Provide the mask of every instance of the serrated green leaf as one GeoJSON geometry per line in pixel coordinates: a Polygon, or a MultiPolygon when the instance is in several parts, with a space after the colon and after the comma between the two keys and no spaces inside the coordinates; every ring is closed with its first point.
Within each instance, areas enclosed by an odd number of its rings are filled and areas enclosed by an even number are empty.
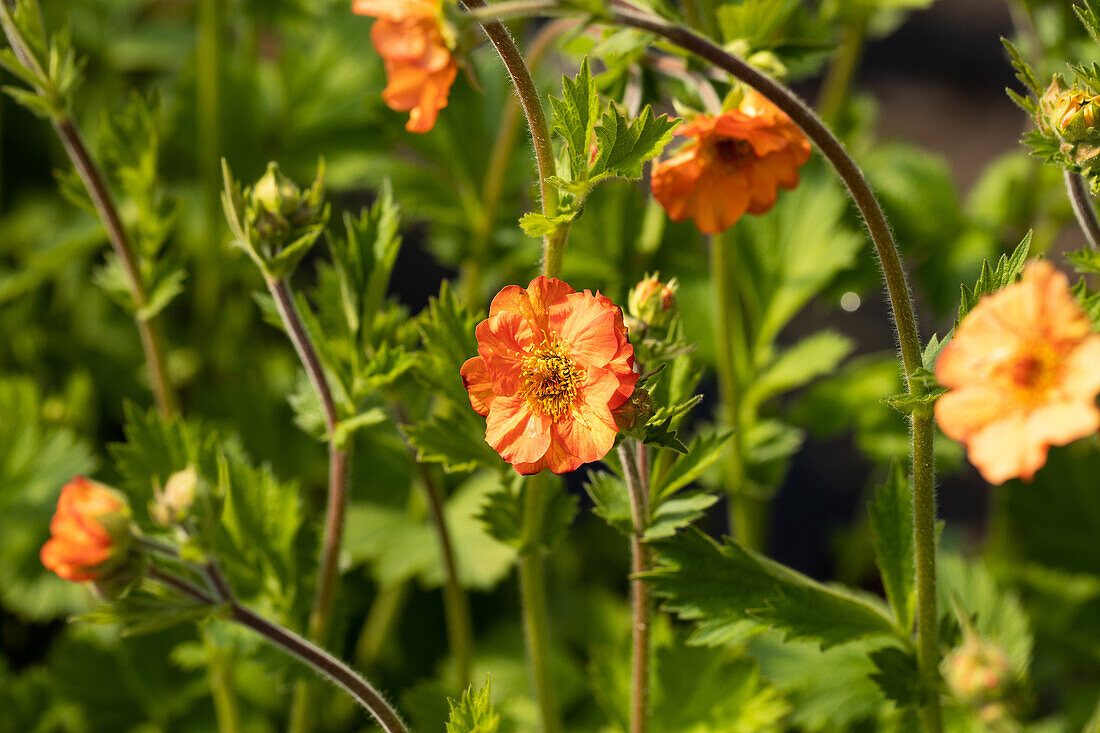
{"type": "Polygon", "coordinates": [[[456,404],[469,411],[468,395],[459,372],[466,360],[476,355],[478,346],[474,331],[478,320],[465,304],[460,303],[449,283],[445,280],[441,286],[439,296],[430,300],[428,308],[416,319],[424,347],[420,352],[416,372],[417,376],[430,387],[447,396],[456,404]]]}
{"type": "Polygon", "coordinates": [[[656,118],[648,104],[635,119],[628,121],[626,115],[613,105],[602,117],[595,131],[597,139],[597,157],[590,169],[589,177],[592,181],[608,177],[631,179],[641,178],[642,164],[659,155],[670,140],[678,121],[663,115],[656,118]]]}
{"type": "Polygon", "coordinates": [[[915,608],[914,586],[915,574],[913,547],[914,538],[913,531],[912,497],[909,479],[902,467],[896,463],[891,468],[890,475],[886,483],[877,488],[874,500],[869,505],[873,547],[886,595],[899,627],[903,629],[910,629],[913,623],[915,608]]]}
{"type": "Polygon", "coordinates": [[[676,496],[662,502],[650,518],[650,522],[644,536],[647,541],[659,540],[672,536],[681,529],[690,525],[705,515],[706,510],[715,504],[719,499],[718,495],[702,492],[676,496]]]}
{"type": "MultiPolygon", "coordinates": [[[[587,55],[582,61],[575,80],[562,76],[562,98],[551,97],[550,101],[553,112],[552,123],[554,131],[561,135],[565,141],[571,174],[576,177],[587,171],[590,151],[596,124],[600,117],[600,105],[595,85],[592,78],[587,55]]],[[[527,233],[531,236],[543,236],[534,234],[527,233]]]]}
{"type": "Polygon", "coordinates": [[[940,396],[945,393],[946,389],[938,388],[929,393],[918,395],[907,393],[901,393],[882,398],[881,401],[904,415],[911,415],[916,414],[931,415],[933,405],[940,396]]]}
{"type": "Polygon", "coordinates": [[[539,239],[556,231],[561,227],[569,223],[576,217],[577,212],[573,211],[550,218],[540,213],[530,212],[523,215],[519,221],[521,228],[526,235],[533,238],[539,239]]]}
{"type": "Polygon", "coordinates": [[[218,608],[180,596],[153,595],[135,592],[111,603],[101,604],[89,613],[79,615],[72,621],[89,623],[119,625],[121,636],[134,636],[152,633],[183,623],[197,621],[211,616],[217,612],[218,608]]]}
{"type": "Polygon", "coordinates": [[[169,305],[173,299],[184,291],[184,282],[187,276],[185,269],[179,268],[160,278],[152,289],[144,306],[137,310],[136,315],[139,319],[147,321],[153,319],[169,305]]]}
{"type": "Polygon", "coordinates": [[[606,471],[590,471],[585,487],[594,504],[594,512],[611,526],[628,536],[633,535],[633,524],[629,492],[624,481],[616,475],[606,471]]]}
{"type": "Polygon", "coordinates": [[[883,610],[853,593],[820,584],[788,568],[748,551],[731,541],[719,545],[696,529],[690,529],[655,544],[659,560],[658,568],[646,575],[656,596],[665,599],[664,607],[689,621],[707,620],[713,624],[739,624],[747,620],[754,620],[783,632],[788,639],[815,640],[824,648],[862,639],[899,636],[899,632],[883,610]]]}
{"type": "Polygon", "coordinates": [[[916,659],[914,654],[892,646],[873,651],[869,656],[876,670],[870,677],[880,689],[886,698],[895,703],[899,708],[918,707],[923,699],[922,688],[916,659]]]}
{"type": "Polygon", "coordinates": [[[62,112],[52,100],[40,95],[36,92],[13,86],[2,86],[0,90],[7,94],[16,102],[40,118],[45,119],[52,119],[62,112]]]}
{"type": "Polygon", "coordinates": [[[1074,266],[1077,271],[1083,274],[1096,274],[1100,273],[1100,251],[1094,250],[1090,248],[1085,248],[1077,251],[1067,253],[1066,256],[1074,266]]]}
{"type": "Polygon", "coordinates": [[[667,418],[659,422],[653,419],[646,424],[643,444],[663,448],[667,448],[681,454],[687,454],[688,448],[679,438],[676,431],[672,426],[672,418],[667,418]]]}
{"type": "Polygon", "coordinates": [[[1002,37],[1002,42],[1009,56],[1011,62],[1016,72],[1017,79],[1031,92],[1037,97],[1042,96],[1043,90],[1034,72],[1018,50],[1010,40],[1002,37]]]}
{"type": "Polygon", "coordinates": [[[982,271],[973,288],[969,288],[965,285],[961,285],[961,300],[956,323],[960,322],[982,297],[997,291],[1019,279],[1023,272],[1030,249],[1033,232],[1029,231],[1011,255],[1002,255],[995,269],[991,268],[988,260],[983,261],[982,271]]]}
{"type": "Polygon", "coordinates": [[[314,245],[324,230],[324,223],[311,227],[296,239],[288,244],[275,255],[266,259],[265,270],[271,277],[277,280],[289,277],[302,259],[314,245]]]}
{"type": "Polygon", "coordinates": [[[540,474],[520,481],[518,491],[505,486],[489,495],[478,516],[490,536],[499,541],[512,546],[521,552],[531,551],[532,546],[548,550],[553,548],[561,541],[576,515],[578,510],[577,498],[567,493],[560,481],[540,474]],[[524,519],[527,501],[537,501],[541,503],[541,521],[538,527],[531,528],[525,527],[524,519]]]}
{"type": "Polygon", "coordinates": [[[500,456],[485,442],[484,428],[478,426],[479,420],[472,414],[458,413],[450,416],[437,416],[415,425],[401,426],[410,443],[416,450],[418,462],[440,463],[448,473],[471,471],[480,467],[498,468],[502,465],[500,456]]]}
{"type": "Polygon", "coordinates": [[[449,719],[446,725],[446,733],[496,733],[500,724],[500,715],[495,712],[490,697],[490,682],[487,678],[485,685],[479,690],[475,692],[472,685],[467,688],[459,701],[448,698],[450,709],[449,719]]]}
{"type": "Polygon", "coordinates": [[[934,371],[936,361],[940,353],[946,345],[954,336],[954,328],[941,340],[936,333],[932,335],[922,354],[922,367],[930,371],[934,371]]]}
{"type": "Polygon", "coordinates": [[[733,432],[721,433],[713,431],[696,436],[686,454],[677,458],[670,469],[652,489],[653,502],[657,506],[666,498],[696,480],[708,468],[721,458],[733,437],[733,432]]]}

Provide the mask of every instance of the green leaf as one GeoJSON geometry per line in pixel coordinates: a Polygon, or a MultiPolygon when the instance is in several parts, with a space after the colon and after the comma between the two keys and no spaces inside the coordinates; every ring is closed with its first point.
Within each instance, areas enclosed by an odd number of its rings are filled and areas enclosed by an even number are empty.
{"type": "Polygon", "coordinates": [[[41,119],[52,119],[59,116],[62,112],[53,101],[33,91],[11,86],[4,86],[0,89],[18,103],[41,119]]]}
{"type": "Polygon", "coordinates": [[[1074,266],[1077,271],[1084,274],[1095,274],[1100,273],[1100,252],[1087,247],[1077,251],[1067,253],[1066,256],[1074,266]]]}
{"type": "MultiPolygon", "coordinates": [[[[1007,38],[1001,38],[1002,42],[1009,56],[1011,62],[1016,72],[1017,79],[1032,93],[1037,97],[1041,97],[1043,89],[1034,72],[1018,50],[1007,38]]],[[[1026,111],[1034,112],[1034,101],[1030,107],[1016,94],[1011,90],[1007,90],[1026,111]]]]}
{"type": "Polygon", "coordinates": [[[445,280],[441,286],[439,296],[430,300],[428,308],[416,319],[424,347],[419,353],[419,359],[416,371],[417,376],[431,388],[451,398],[455,405],[462,406],[465,411],[470,411],[468,397],[460,375],[460,369],[466,360],[476,355],[478,346],[474,331],[478,320],[465,304],[460,303],[449,283],[445,280]]]}
{"type": "Polygon", "coordinates": [[[590,471],[585,487],[594,504],[594,512],[615,529],[628,536],[633,535],[633,524],[629,492],[624,481],[612,473],[605,471],[590,471]]]}
{"type": "Polygon", "coordinates": [[[663,539],[672,536],[681,529],[692,524],[705,515],[706,510],[715,504],[719,499],[718,495],[702,492],[677,496],[662,502],[650,518],[650,522],[645,534],[645,539],[649,541],[663,539]]]}
{"type": "MultiPolygon", "coordinates": [[[[592,78],[587,55],[582,61],[576,78],[571,80],[564,75],[562,79],[562,98],[551,97],[550,101],[553,112],[552,121],[553,129],[565,140],[570,170],[573,176],[583,175],[587,171],[590,151],[596,124],[600,117],[600,105],[595,85],[592,78]]],[[[531,236],[543,236],[533,234],[527,232],[531,236]]]]}
{"type": "Polygon", "coordinates": [[[660,566],[647,575],[657,596],[666,599],[664,607],[686,620],[711,622],[710,628],[753,620],[781,631],[791,640],[802,639],[818,641],[823,648],[867,638],[899,636],[899,632],[883,610],[851,592],[822,585],[792,570],[749,551],[730,541],[721,546],[697,530],[690,529],[667,540],[656,542],[660,566]]]}
{"type": "Polygon", "coordinates": [[[540,475],[519,480],[518,491],[506,486],[489,495],[478,517],[484,525],[489,535],[501,542],[511,545],[521,552],[529,551],[532,545],[547,550],[554,548],[563,538],[578,511],[578,499],[566,492],[561,481],[540,475]],[[541,501],[541,522],[538,528],[525,528],[524,519],[528,501],[541,501]]]}
{"type": "Polygon", "coordinates": [[[882,398],[881,401],[904,415],[911,415],[915,414],[928,416],[932,415],[932,409],[936,401],[947,389],[937,388],[931,392],[920,395],[916,395],[906,392],[882,398]]]}
{"type": "Polygon", "coordinates": [[[895,703],[899,708],[918,707],[923,699],[922,688],[916,659],[913,653],[891,646],[874,651],[869,655],[876,668],[871,678],[887,698],[895,703]]]}
{"type": "Polygon", "coordinates": [[[670,469],[651,490],[654,504],[658,505],[666,498],[699,478],[703,472],[721,458],[727,449],[733,437],[733,432],[720,433],[715,430],[696,436],[686,454],[677,458],[670,469]]]}
{"type": "Polygon", "coordinates": [[[485,442],[484,429],[475,413],[459,412],[450,416],[436,416],[418,424],[401,426],[410,443],[416,450],[418,462],[440,463],[448,473],[470,471],[480,467],[499,468],[502,464],[502,458],[485,442]]]}
{"type": "Polygon", "coordinates": [[[990,294],[1018,280],[1023,272],[1030,249],[1033,232],[1029,231],[1010,256],[1002,255],[995,269],[991,268],[988,260],[983,261],[982,270],[978,280],[973,288],[969,288],[965,285],[961,285],[961,300],[956,324],[962,320],[984,295],[990,294]]]}
{"type": "Polygon", "coordinates": [[[659,155],[670,140],[678,121],[663,115],[654,118],[652,109],[647,105],[635,119],[628,121],[625,114],[612,104],[611,109],[603,115],[595,131],[597,138],[597,156],[590,170],[590,181],[609,177],[631,179],[639,179],[642,174],[642,164],[659,155]]]}
{"type": "Polygon", "coordinates": [[[749,409],[753,409],[772,397],[802,386],[818,377],[832,372],[853,350],[855,345],[852,340],[831,330],[824,330],[806,338],[784,351],[769,364],[752,383],[743,398],[749,409]]]}
{"type": "Polygon", "coordinates": [[[727,43],[737,40],[747,40],[753,50],[765,45],[783,26],[800,6],[799,0],[745,0],[737,4],[726,4],[719,7],[717,14],[723,37],[727,43]]]}
{"type": "Polygon", "coordinates": [[[909,479],[901,465],[895,462],[891,468],[889,477],[886,483],[877,488],[874,500],[869,505],[873,547],[887,597],[899,628],[912,629],[915,609],[914,585],[915,573],[913,549],[914,537],[913,532],[912,497],[909,479]]]}
{"type": "Polygon", "coordinates": [[[522,230],[527,236],[538,239],[553,233],[576,218],[578,212],[574,211],[549,218],[541,213],[529,212],[523,215],[519,221],[522,230]]]}
{"type": "Polygon", "coordinates": [[[676,431],[672,426],[672,418],[667,418],[660,422],[652,419],[646,424],[643,444],[669,449],[682,454],[688,454],[688,448],[679,438],[676,431]]]}
{"type": "Polygon", "coordinates": [[[922,354],[922,364],[924,368],[930,371],[934,371],[936,361],[940,353],[949,341],[953,338],[954,330],[952,329],[941,341],[936,333],[932,335],[922,354]]]}
{"type": "MultiPolygon", "coordinates": [[[[175,625],[199,620],[212,616],[218,608],[180,596],[134,592],[116,601],[100,605],[90,612],[76,617],[72,621],[99,624],[120,625],[119,633],[125,637],[157,632],[175,625]]],[[[159,586],[153,586],[151,590],[160,590],[159,586]]]]}
{"type": "Polygon", "coordinates": [[[184,291],[183,283],[187,275],[186,271],[180,268],[159,279],[148,296],[146,304],[137,310],[136,316],[141,319],[147,321],[156,317],[173,299],[184,291]]]}
{"type": "Polygon", "coordinates": [[[450,713],[446,728],[446,733],[496,733],[500,724],[500,716],[494,711],[490,698],[490,681],[487,677],[484,687],[475,692],[472,685],[468,687],[459,701],[448,698],[450,713]]]}

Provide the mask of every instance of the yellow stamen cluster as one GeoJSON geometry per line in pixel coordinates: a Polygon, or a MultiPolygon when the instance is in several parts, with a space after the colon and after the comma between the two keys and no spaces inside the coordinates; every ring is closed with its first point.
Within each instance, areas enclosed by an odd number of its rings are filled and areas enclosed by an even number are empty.
{"type": "Polygon", "coordinates": [[[536,349],[523,359],[521,366],[521,391],[534,411],[551,416],[554,421],[559,420],[570,408],[576,399],[578,386],[585,376],[585,372],[572,361],[561,344],[548,341],[536,349]]]}
{"type": "Polygon", "coordinates": [[[1056,382],[1059,372],[1059,356],[1051,347],[1039,344],[1030,348],[1027,353],[1021,355],[1010,363],[1001,368],[999,376],[1007,381],[1023,401],[1042,401],[1049,390],[1056,382]]]}

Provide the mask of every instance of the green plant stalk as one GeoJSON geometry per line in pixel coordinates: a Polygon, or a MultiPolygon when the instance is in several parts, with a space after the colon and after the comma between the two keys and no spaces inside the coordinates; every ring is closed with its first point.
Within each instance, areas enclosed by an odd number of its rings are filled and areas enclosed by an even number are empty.
{"type": "Polygon", "coordinates": [[[726,427],[734,432],[726,458],[725,473],[725,486],[728,497],[729,527],[735,538],[744,546],[761,552],[766,540],[767,504],[762,500],[743,491],[745,476],[743,438],[744,430],[741,397],[745,368],[739,369],[736,353],[746,350],[739,296],[731,291],[730,272],[732,263],[727,258],[735,244],[719,234],[710,237],[711,274],[714,292],[716,360],[720,397],[725,417],[726,427]]]}
{"type": "Polygon", "coordinates": [[[408,596],[409,581],[403,580],[379,588],[369,610],[357,643],[355,659],[358,666],[369,670],[375,665],[381,653],[386,641],[390,639],[394,625],[400,616],[408,596]]]}
{"type": "MultiPolygon", "coordinates": [[[[222,245],[219,227],[222,218],[219,183],[222,178],[218,163],[222,159],[220,134],[221,88],[220,32],[222,25],[221,0],[199,0],[197,5],[198,21],[196,51],[196,89],[197,129],[199,157],[197,168],[202,172],[201,190],[204,204],[203,225],[208,257],[216,258],[222,245]]],[[[221,276],[219,268],[214,267],[195,283],[195,288],[202,289],[195,302],[205,310],[206,319],[216,316],[221,290],[221,276]]]]}
{"type": "Polygon", "coordinates": [[[1089,194],[1083,177],[1077,173],[1066,171],[1064,175],[1068,194],[1077,220],[1090,248],[1094,250],[1100,250],[1100,225],[1092,198],[1089,194]]]}
{"type": "Polygon", "coordinates": [[[355,699],[371,714],[386,733],[409,733],[396,711],[373,686],[347,665],[326,651],[293,632],[263,618],[241,605],[231,592],[227,593],[228,586],[215,566],[210,566],[209,579],[214,595],[200,588],[188,580],[151,564],[147,572],[149,578],[181,594],[206,605],[224,607],[225,618],[251,629],[273,645],[304,663],[322,676],[327,678],[355,699]]]}
{"type": "Polygon", "coordinates": [[[541,725],[541,733],[563,733],[561,715],[551,669],[549,621],[546,593],[542,533],[545,506],[544,481],[550,480],[543,476],[536,476],[528,480],[523,511],[523,545],[518,560],[518,572],[522,603],[524,632],[528,658],[541,725]]]}
{"type": "MultiPolygon", "coordinates": [[[[338,418],[334,399],[318,355],[299,314],[287,282],[282,279],[266,278],[267,284],[288,334],[322,406],[329,446],[329,480],[321,552],[314,596],[308,626],[308,638],[323,644],[329,628],[338,577],[337,562],[342,540],[347,499],[346,488],[349,465],[349,454],[336,445],[338,418]]],[[[312,728],[312,710],[313,686],[304,680],[296,686],[292,708],[290,730],[296,733],[305,733],[312,728]]]]}
{"type": "Polygon", "coordinates": [[[418,463],[428,499],[429,510],[439,542],[445,570],[443,590],[446,625],[450,646],[455,658],[457,689],[463,690],[470,684],[472,661],[472,628],[468,597],[461,585],[454,549],[444,511],[442,492],[432,468],[422,463],[418,463]]]}
{"type": "MultiPolygon", "coordinates": [[[[817,146],[846,185],[867,225],[882,269],[897,333],[908,392],[916,397],[925,394],[924,384],[913,375],[922,365],[922,353],[915,313],[897,247],[878,201],[859,168],[840,142],[810,108],[792,92],[738,58],[686,28],[670,24],[661,18],[640,11],[620,1],[614,4],[611,14],[618,24],[652,32],[699,57],[714,64],[754,88],[787,114],[817,146]]],[[[918,659],[925,691],[921,714],[925,733],[939,733],[942,729],[938,678],[939,654],[935,609],[935,555],[932,531],[924,531],[934,524],[935,504],[933,489],[933,427],[931,417],[920,416],[913,419],[912,430],[913,471],[914,475],[915,553],[919,573],[917,587],[918,628],[918,659]]]]}
{"type": "MultiPolygon", "coordinates": [[[[117,206],[98,166],[90,154],[72,117],[67,113],[51,118],[51,123],[74,166],[104,227],[113,250],[124,270],[132,298],[138,311],[147,305],[148,298],[138,262],[125,229],[122,225],[117,206]]],[[[135,314],[135,320],[149,372],[150,382],[160,413],[167,418],[176,412],[176,397],[168,377],[159,327],[153,320],[144,319],[135,314]]],[[[0,2],[0,24],[18,60],[43,80],[48,78],[19,32],[6,4],[0,2]]],[[[37,94],[46,99],[56,99],[57,95],[53,89],[36,87],[37,94]]]]}
{"type": "Polygon", "coordinates": [[[861,58],[866,37],[868,18],[864,12],[855,17],[843,29],[841,43],[829,67],[819,95],[817,107],[824,123],[830,126],[836,125],[847,103],[853,80],[861,58]]]}
{"type": "MultiPolygon", "coordinates": [[[[558,191],[549,181],[557,173],[550,131],[538,92],[525,61],[506,27],[498,20],[478,17],[478,21],[498,53],[511,79],[524,110],[531,133],[538,171],[542,215],[552,218],[558,213],[558,191]]],[[[543,274],[553,278],[560,273],[563,253],[568,234],[568,226],[562,226],[543,238],[543,274]]],[[[463,7],[473,11],[489,7],[484,0],[461,0],[463,7]]],[[[524,8],[526,12],[552,11],[554,7],[541,1],[524,8]]]]}
{"type": "MultiPolygon", "coordinates": [[[[470,260],[463,264],[463,278],[465,296],[468,303],[480,303],[482,296],[483,261],[486,255],[506,175],[514,150],[522,108],[517,99],[511,96],[505,106],[500,125],[490,156],[482,186],[479,217],[474,226],[470,260]]],[[[530,71],[537,69],[551,44],[559,35],[578,25],[577,19],[567,18],[549,23],[540,30],[528,49],[527,64],[530,71]]]]}
{"type": "Polygon", "coordinates": [[[632,593],[632,651],[630,733],[647,733],[649,712],[650,622],[652,607],[648,586],[641,575],[652,570],[650,549],[645,545],[644,536],[649,524],[649,497],[647,448],[639,441],[627,437],[620,443],[618,451],[630,497],[633,533],[630,540],[632,563],[631,589],[632,593]]]}
{"type": "Polygon", "coordinates": [[[208,676],[215,712],[215,716],[219,733],[239,733],[241,729],[239,710],[234,689],[232,659],[216,649],[208,637],[204,642],[209,659],[208,676]]]}

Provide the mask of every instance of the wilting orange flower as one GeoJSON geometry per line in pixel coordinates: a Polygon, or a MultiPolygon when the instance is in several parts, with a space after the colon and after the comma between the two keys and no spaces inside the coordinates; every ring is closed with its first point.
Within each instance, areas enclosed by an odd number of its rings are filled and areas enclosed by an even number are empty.
{"type": "Polygon", "coordinates": [[[792,189],[799,183],[799,167],[808,161],[811,149],[809,142],[788,116],[757,92],[749,90],[738,107],[716,117],[701,115],[677,130],[678,135],[695,138],[669,159],[654,165],[651,178],[653,194],[675,222],[691,217],[703,233],[716,234],[732,226],[746,213],[761,214],[769,211],[777,199],[777,188],[792,189]]]}
{"type": "Polygon", "coordinates": [[[127,554],[131,545],[129,505],[121,494],[103,485],[78,475],[63,488],[56,511],[50,523],[51,538],[41,547],[40,558],[44,566],[65,580],[76,581],[96,580],[103,577],[119,566],[127,554]]]}
{"type": "Polygon", "coordinates": [[[639,376],[633,371],[634,357],[620,308],[599,293],[577,292],[562,280],[538,276],[526,289],[514,285],[503,288],[491,303],[489,317],[477,326],[478,356],[468,360],[460,370],[474,410],[487,418],[486,441],[521,474],[535,474],[547,468],[558,474],[570,472],[585,463],[601,459],[613,446],[618,430],[611,411],[623,404],[632,394],[639,376]]]}
{"type": "Polygon", "coordinates": [[[371,30],[371,40],[377,52],[383,57],[388,84],[382,95],[385,102],[392,110],[411,113],[405,128],[410,132],[425,133],[432,129],[439,113],[447,104],[449,92],[457,74],[457,67],[443,30],[440,0],[354,0],[352,10],[358,14],[377,18],[371,30]]]}
{"type": "Polygon", "coordinates": [[[984,298],[961,322],[952,341],[945,347],[936,364],[936,375],[941,384],[951,390],[936,402],[935,416],[945,435],[966,445],[969,458],[989,483],[998,484],[1015,477],[1030,480],[1045,463],[1050,445],[1063,445],[1096,432],[1100,425],[1100,414],[1094,402],[1100,387],[1100,336],[1091,334],[1090,320],[1071,295],[1067,279],[1046,260],[1029,264],[1022,281],[984,298]]]}

